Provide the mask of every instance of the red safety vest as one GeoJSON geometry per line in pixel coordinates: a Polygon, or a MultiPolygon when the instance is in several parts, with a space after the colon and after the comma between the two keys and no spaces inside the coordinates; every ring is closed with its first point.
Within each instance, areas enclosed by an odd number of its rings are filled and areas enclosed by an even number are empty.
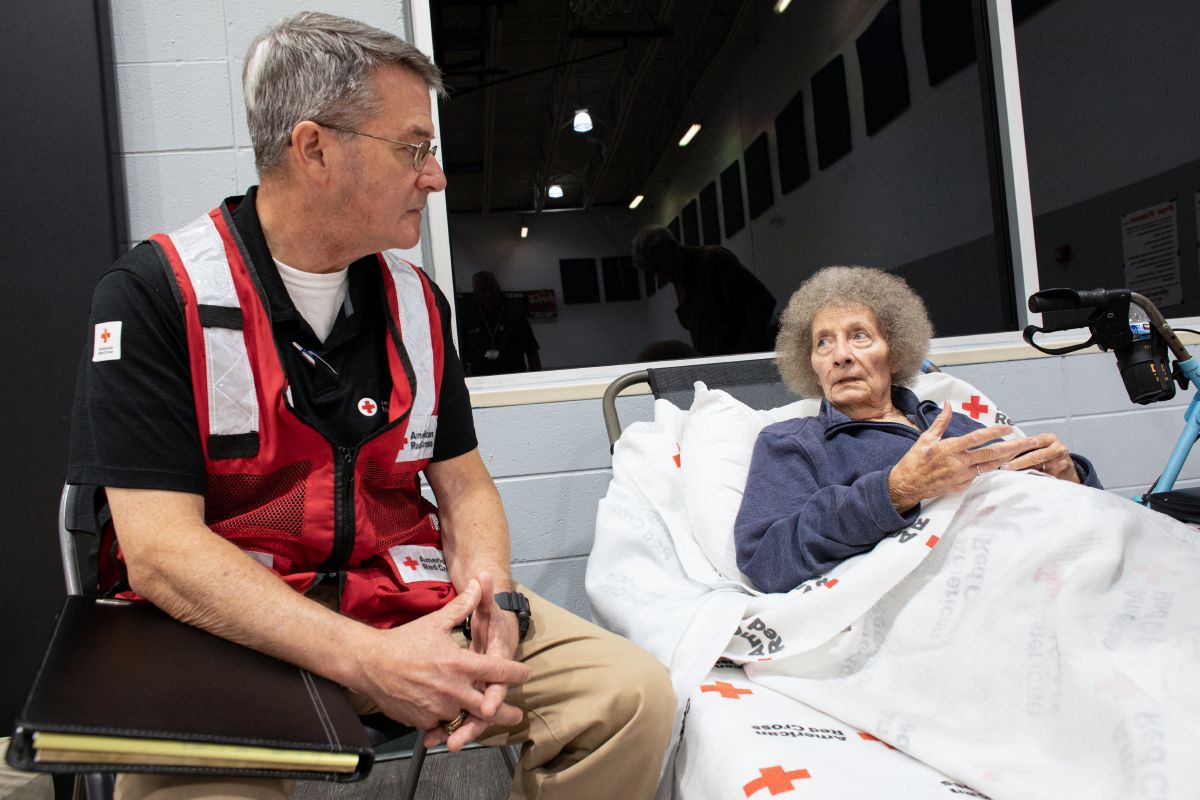
{"type": "MultiPolygon", "coordinates": [[[[433,291],[422,272],[391,250],[377,255],[393,324],[387,342],[392,386],[386,426],[357,448],[338,448],[296,415],[289,402],[289,388],[263,299],[235,237],[229,208],[223,205],[176,232],[151,237],[166,257],[183,306],[198,427],[206,463],[205,520],[209,527],[268,567],[299,592],[308,591],[318,579],[342,581],[340,611],[369,624],[384,628],[402,624],[442,607],[454,597],[443,556],[436,508],[421,496],[418,475],[432,455],[443,361],[441,322],[433,291]]],[[[359,409],[372,414],[379,398],[363,399],[359,409]]]]}

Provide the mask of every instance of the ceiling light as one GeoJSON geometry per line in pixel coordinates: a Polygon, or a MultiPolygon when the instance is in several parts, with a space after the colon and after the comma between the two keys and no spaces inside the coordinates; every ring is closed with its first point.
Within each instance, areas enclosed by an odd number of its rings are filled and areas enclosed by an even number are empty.
{"type": "Polygon", "coordinates": [[[564,195],[563,188],[558,184],[553,184],[548,187],[547,194],[549,198],[556,199],[562,198],[564,195]]]}
{"type": "Polygon", "coordinates": [[[784,13],[790,4],[791,0],[776,0],[775,4],[773,9],[775,13],[780,14],[784,13]]]}
{"type": "Polygon", "coordinates": [[[524,239],[527,238],[529,230],[527,226],[522,226],[520,229],[520,238],[524,239]]]}
{"type": "Polygon", "coordinates": [[[644,195],[639,194],[630,202],[629,207],[630,210],[636,209],[640,205],[644,198],[644,195]]]}
{"type": "Polygon", "coordinates": [[[588,110],[585,108],[576,110],[574,115],[572,127],[575,132],[580,133],[590,132],[593,128],[593,124],[588,110]]]}
{"type": "Polygon", "coordinates": [[[679,146],[683,147],[689,144],[701,130],[701,123],[693,123],[679,141],[679,146]]]}

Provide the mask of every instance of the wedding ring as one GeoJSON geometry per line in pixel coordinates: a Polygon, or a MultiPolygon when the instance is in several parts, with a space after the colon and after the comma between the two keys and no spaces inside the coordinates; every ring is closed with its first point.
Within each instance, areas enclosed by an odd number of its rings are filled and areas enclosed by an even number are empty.
{"type": "Polygon", "coordinates": [[[443,728],[447,734],[452,734],[457,730],[465,723],[469,716],[469,712],[464,709],[460,713],[454,720],[448,721],[443,723],[443,728]]]}

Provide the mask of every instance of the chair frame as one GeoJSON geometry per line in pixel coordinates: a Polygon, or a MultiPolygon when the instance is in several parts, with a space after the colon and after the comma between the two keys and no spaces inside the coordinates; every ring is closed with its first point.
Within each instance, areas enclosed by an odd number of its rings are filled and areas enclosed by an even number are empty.
{"type": "MultiPolygon", "coordinates": [[[[378,746],[384,750],[376,754],[375,763],[409,758],[410,762],[399,800],[414,800],[426,755],[449,752],[444,744],[427,750],[420,731],[388,719],[379,714],[363,719],[369,738],[383,738],[378,746]],[[406,740],[411,737],[413,741],[409,745],[406,740]]],[[[65,483],[61,494],[58,512],[58,537],[65,587],[69,595],[95,595],[98,587],[83,587],[79,562],[78,536],[88,531],[75,530],[72,521],[78,519],[78,505],[94,487],[65,483]]],[[[76,777],[72,800],[109,800],[113,797],[114,777],[111,773],[78,773],[76,777]]],[[[515,774],[516,759],[510,746],[501,746],[501,755],[510,777],[515,774]]],[[[476,749],[486,746],[472,741],[462,749],[476,749]]],[[[100,534],[102,526],[89,511],[89,515],[96,523],[96,535],[100,534]]]]}

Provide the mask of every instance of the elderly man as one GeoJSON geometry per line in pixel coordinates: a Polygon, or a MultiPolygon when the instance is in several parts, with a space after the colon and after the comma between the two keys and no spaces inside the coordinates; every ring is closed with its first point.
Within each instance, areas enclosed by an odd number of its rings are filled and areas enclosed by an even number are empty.
{"type": "MultiPolygon", "coordinates": [[[[675,702],[664,668],[646,653],[516,586],[510,578],[507,525],[497,492],[479,456],[462,369],[451,342],[449,305],[435,284],[393,251],[417,245],[426,198],[447,183],[434,154],[430,90],[441,90],[439,71],[422,53],[389,33],[331,15],[303,12],[284,21],[251,44],[244,66],[245,106],[262,183],[169,235],[156,236],[121,258],[97,285],[92,308],[93,341],[81,367],[72,436],[71,481],[105,486],[122,555],[117,567],[127,595],[145,598],[182,620],[342,683],[360,710],[379,709],[455,750],[473,739],[524,743],[514,797],[649,797],[655,788],[675,702]],[[475,635],[468,650],[451,633],[470,614],[475,635]],[[422,471],[440,507],[420,496],[422,471]]],[[[127,776],[117,782],[122,796],[277,796],[291,791],[287,782],[214,783],[185,776],[127,776]]]]}

